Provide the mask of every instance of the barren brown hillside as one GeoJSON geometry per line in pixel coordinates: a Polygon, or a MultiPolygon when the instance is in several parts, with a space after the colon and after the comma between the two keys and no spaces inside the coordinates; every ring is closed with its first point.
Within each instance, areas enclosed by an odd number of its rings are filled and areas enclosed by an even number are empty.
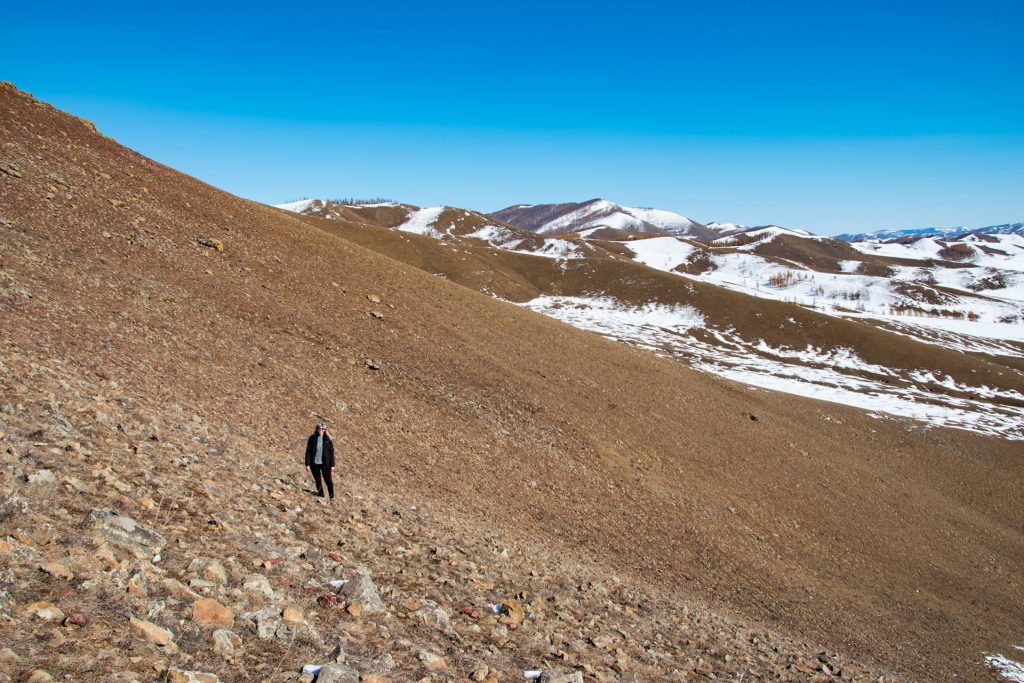
{"type": "Polygon", "coordinates": [[[845,679],[985,680],[983,655],[1018,645],[1024,631],[1024,509],[1019,494],[1024,469],[1018,444],[899,421],[880,422],[839,406],[751,390],[499,302],[274,209],[236,198],[133,153],[78,120],[5,85],[0,87],[0,288],[2,327],[0,438],[0,674],[19,681],[41,671],[71,680],[190,680],[184,671],[210,671],[222,680],[296,680],[300,665],[343,659],[366,680],[518,680],[527,668],[591,680],[766,680],[845,679]],[[340,456],[339,499],[332,507],[315,504],[299,460],[306,435],[321,416],[331,424],[340,456]],[[154,534],[126,540],[111,512],[129,516],[154,534]],[[337,595],[329,579],[350,581],[337,595]]]}

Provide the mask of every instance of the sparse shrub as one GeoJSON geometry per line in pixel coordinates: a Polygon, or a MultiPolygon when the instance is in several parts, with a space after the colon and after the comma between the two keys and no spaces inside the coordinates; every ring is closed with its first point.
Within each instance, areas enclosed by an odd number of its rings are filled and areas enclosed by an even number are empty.
{"type": "Polygon", "coordinates": [[[950,304],[956,302],[955,298],[935,288],[911,282],[893,282],[889,285],[893,291],[911,300],[933,305],[950,304]]]}
{"type": "Polygon", "coordinates": [[[748,233],[745,233],[724,239],[716,243],[714,246],[719,247],[728,247],[732,248],[744,246],[760,240],[764,236],[748,233]]]}
{"type": "MultiPolygon", "coordinates": [[[[782,272],[776,273],[770,276],[767,283],[770,287],[783,288],[791,286],[799,282],[806,281],[809,276],[805,273],[799,273],[788,270],[782,272]]],[[[819,286],[813,293],[816,293],[821,296],[824,292],[823,288],[819,286]]]]}
{"type": "Polygon", "coordinates": [[[978,279],[966,286],[973,291],[980,291],[1000,289],[1006,288],[1010,283],[1008,282],[1004,272],[987,268],[985,277],[978,279]]]}
{"type": "Polygon", "coordinates": [[[931,285],[937,285],[938,283],[932,270],[925,268],[921,268],[914,272],[913,277],[914,281],[924,284],[931,285]]]}
{"type": "Polygon", "coordinates": [[[693,275],[697,275],[716,269],[716,265],[708,252],[703,250],[696,250],[689,255],[686,262],[677,266],[676,271],[683,272],[693,275]]]}
{"type": "Polygon", "coordinates": [[[865,261],[861,261],[855,271],[857,274],[875,277],[891,277],[895,274],[895,270],[889,266],[875,262],[865,261]]]}
{"type": "Polygon", "coordinates": [[[364,199],[354,198],[343,198],[331,199],[330,201],[346,206],[357,206],[369,204],[378,204],[391,203],[395,204],[399,203],[392,199],[383,197],[377,197],[364,199]]]}
{"type": "Polygon", "coordinates": [[[970,245],[962,243],[948,244],[937,253],[942,260],[960,262],[968,260],[972,258],[974,254],[974,250],[970,245]]]}

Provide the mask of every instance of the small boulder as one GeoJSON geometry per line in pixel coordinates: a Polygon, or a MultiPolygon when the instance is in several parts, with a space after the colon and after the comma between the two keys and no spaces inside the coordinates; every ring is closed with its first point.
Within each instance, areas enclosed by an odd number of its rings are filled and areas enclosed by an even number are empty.
{"type": "Polygon", "coordinates": [[[268,599],[274,599],[275,594],[266,576],[259,574],[251,574],[246,577],[243,582],[243,590],[250,595],[262,597],[268,599]]]}
{"type": "Polygon", "coordinates": [[[221,563],[217,561],[212,561],[203,570],[202,574],[204,578],[218,585],[225,585],[228,579],[226,570],[221,563]]]}
{"type": "Polygon", "coordinates": [[[170,631],[150,622],[132,617],[130,620],[130,627],[132,632],[136,635],[163,648],[169,652],[173,653],[177,652],[177,647],[173,641],[173,635],[170,631]]]}
{"type": "Polygon", "coordinates": [[[167,680],[171,683],[219,683],[218,677],[211,673],[183,670],[173,667],[168,670],[167,680]]]}
{"type": "Polygon", "coordinates": [[[151,557],[159,553],[166,544],[166,540],[162,535],[143,526],[131,518],[115,514],[105,510],[93,509],[85,519],[85,525],[95,529],[100,538],[112,544],[127,550],[139,559],[151,557]]]}
{"type": "Polygon", "coordinates": [[[60,609],[51,603],[46,601],[39,601],[30,604],[25,607],[25,611],[44,621],[62,621],[65,615],[60,609]]]}
{"type": "Polygon", "coordinates": [[[306,624],[306,619],[301,609],[297,607],[292,606],[284,609],[282,615],[282,619],[287,626],[300,626],[306,624]]]}
{"type": "Polygon", "coordinates": [[[48,487],[53,486],[57,483],[55,477],[52,471],[48,469],[41,469],[27,476],[27,481],[29,485],[48,487]]]}
{"type": "Polygon", "coordinates": [[[447,665],[446,661],[440,656],[425,650],[418,652],[418,657],[425,667],[429,670],[434,671],[446,669],[447,665]]]}
{"type": "Polygon", "coordinates": [[[74,579],[74,574],[68,567],[61,563],[56,561],[52,561],[39,566],[41,570],[50,575],[67,581],[70,581],[74,579]]]}
{"type": "Polygon", "coordinates": [[[216,600],[208,598],[200,598],[193,603],[192,619],[201,626],[210,626],[215,627],[228,628],[233,624],[234,616],[231,610],[220,603],[216,600]]]}
{"type": "Polygon", "coordinates": [[[350,603],[359,603],[362,614],[369,614],[386,612],[386,607],[379,595],[377,588],[368,572],[364,572],[345,584],[341,592],[350,603]]]}
{"type": "Polygon", "coordinates": [[[225,657],[234,656],[235,648],[241,646],[242,642],[240,637],[233,632],[227,629],[219,629],[213,632],[214,650],[215,652],[225,657]]]}
{"type": "Polygon", "coordinates": [[[360,677],[358,670],[347,666],[343,664],[334,663],[324,664],[320,670],[318,678],[316,679],[318,683],[359,683],[360,677]]]}

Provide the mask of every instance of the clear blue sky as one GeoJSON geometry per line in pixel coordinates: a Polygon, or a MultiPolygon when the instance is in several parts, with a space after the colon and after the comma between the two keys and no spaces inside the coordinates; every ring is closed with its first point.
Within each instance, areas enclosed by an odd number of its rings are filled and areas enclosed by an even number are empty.
{"type": "Polygon", "coordinates": [[[670,209],[704,222],[776,223],[826,234],[883,228],[991,224],[1024,219],[1024,1],[1008,0],[907,2],[781,1],[631,2],[518,2],[495,8],[479,2],[242,3],[217,7],[183,1],[160,8],[144,3],[13,3],[4,9],[0,77],[57,106],[95,121],[100,130],[141,153],[241,196],[274,204],[300,197],[385,196],[420,205],[451,204],[490,212],[511,204],[577,201],[600,196],[625,204],[670,209]]]}

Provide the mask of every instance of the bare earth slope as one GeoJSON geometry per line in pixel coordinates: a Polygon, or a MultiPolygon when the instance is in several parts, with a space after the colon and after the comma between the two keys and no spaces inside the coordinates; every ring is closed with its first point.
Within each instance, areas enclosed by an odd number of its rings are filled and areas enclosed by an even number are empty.
{"type": "Polygon", "coordinates": [[[283,680],[341,642],[354,668],[398,680],[460,680],[476,672],[514,681],[524,668],[578,667],[590,680],[670,680],[708,673],[744,680],[827,678],[841,669],[846,678],[983,679],[983,654],[1016,646],[1024,631],[1022,464],[1018,444],[948,430],[918,431],[837,406],[749,389],[577,330],[400,263],[278,211],[228,195],[122,148],[86,124],[0,85],[0,298],[3,314],[0,443],[0,603],[4,669],[19,677],[38,667],[84,680],[148,680],[156,666],[211,670],[223,680],[283,680]],[[312,504],[299,460],[306,433],[320,416],[332,423],[341,460],[341,499],[333,509],[312,504]],[[106,561],[97,508],[118,510],[163,536],[135,556],[118,545],[106,561]],[[322,600],[330,577],[357,582],[359,564],[371,572],[384,597],[383,612],[373,612],[365,595],[322,600]],[[215,654],[213,629],[196,614],[202,594],[231,609],[234,655],[215,654]],[[44,620],[36,600],[91,618],[83,628],[44,620]],[[131,618],[169,629],[174,646],[152,645],[131,618]],[[427,600],[437,605],[449,622],[415,615],[427,600]],[[487,615],[487,604],[515,599],[504,616],[487,615]],[[266,575],[272,595],[247,580],[253,573],[266,575]],[[448,667],[432,669],[428,651],[444,656],[448,667]]]}

